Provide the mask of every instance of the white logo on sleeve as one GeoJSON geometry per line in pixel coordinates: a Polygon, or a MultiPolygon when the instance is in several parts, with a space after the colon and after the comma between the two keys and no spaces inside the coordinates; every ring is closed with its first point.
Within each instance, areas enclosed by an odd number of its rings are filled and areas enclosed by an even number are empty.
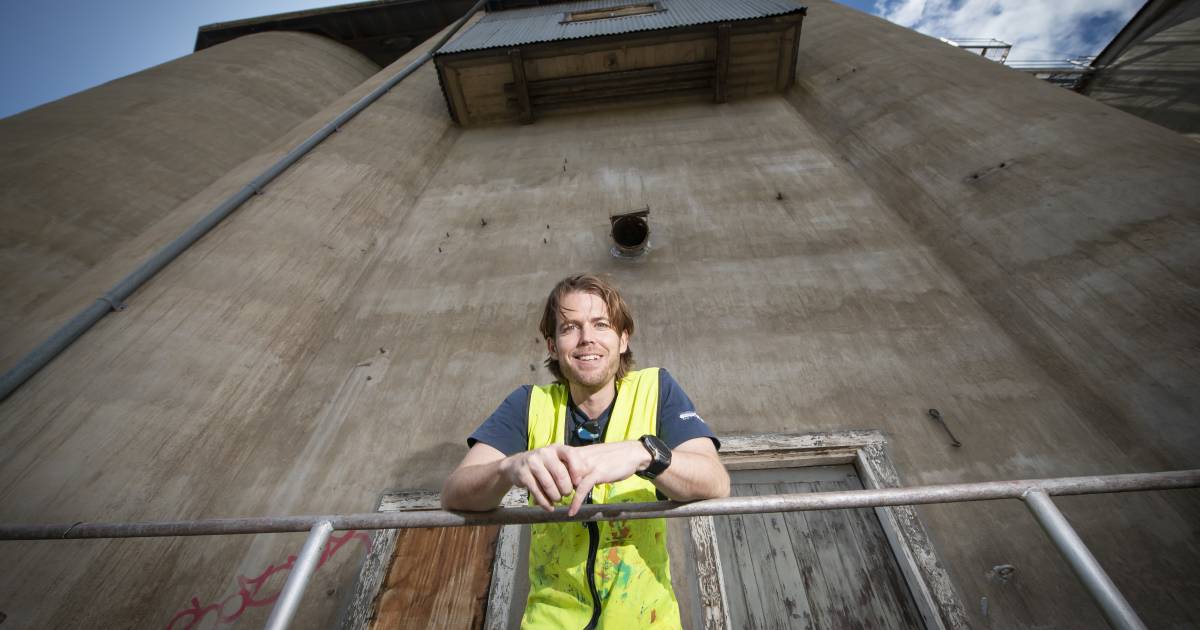
{"type": "Polygon", "coordinates": [[[706,422],[694,411],[690,411],[679,414],[679,419],[683,421],[694,419],[699,421],[702,423],[706,422]]]}

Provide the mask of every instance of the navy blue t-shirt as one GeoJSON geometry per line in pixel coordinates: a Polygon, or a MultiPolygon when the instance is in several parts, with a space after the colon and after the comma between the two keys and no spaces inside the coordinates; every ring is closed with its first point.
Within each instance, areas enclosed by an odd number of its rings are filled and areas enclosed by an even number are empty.
{"type": "MultiPolygon", "coordinates": [[[[528,411],[532,386],[526,385],[514,390],[482,425],[469,436],[467,441],[469,448],[479,441],[497,449],[507,456],[528,450],[528,411]]],[[[709,437],[719,450],[720,444],[710,428],[696,412],[694,405],[685,392],[665,369],[659,369],[660,381],[658,419],[658,436],[672,449],[689,440],[700,437],[709,437]]],[[[569,435],[574,436],[578,427],[590,419],[571,402],[568,407],[569,435]]],[[[597,419],[602,436],[613,407],[612,403],[597,419]]]]}

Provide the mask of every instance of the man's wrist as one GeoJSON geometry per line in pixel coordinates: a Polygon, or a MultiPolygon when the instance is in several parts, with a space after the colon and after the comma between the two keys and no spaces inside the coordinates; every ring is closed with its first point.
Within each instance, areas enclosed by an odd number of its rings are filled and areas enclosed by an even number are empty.
{"type": "Polygon", "coordinates": [[[509,455],[498,461],[496,470],[499,476],[511,482],[515,482],[510,477],[513,465],[519,456],[527,452],[526,450],[522,452],[509,455]]]}
{"type": "Polygon", "coordinates": [[[642,444],[639,440],[631,440],[627,442],[637,459],[637,464],[635,469],[635,473],[639,473],[645,471],[653,461],[653,459],[649,452],[642,444]]]}

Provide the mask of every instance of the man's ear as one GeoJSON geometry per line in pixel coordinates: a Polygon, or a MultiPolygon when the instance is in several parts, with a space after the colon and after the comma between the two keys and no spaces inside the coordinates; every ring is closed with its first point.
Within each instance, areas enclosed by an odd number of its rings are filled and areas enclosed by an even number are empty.
{"type": "Polygon", "coordinates": [[[619,354],[623,354],[628,351],[629,341],[629,336],[628,332],[621,333],[620,346],[620,350],[619,354]]]}
{"type": "Polygon", "coordinates": [[[559,360],[558,351],[557,353],[556,345],[553,338],[546,338],[546,343],[548,352],[551,358],[555,360],[559,360]]]}

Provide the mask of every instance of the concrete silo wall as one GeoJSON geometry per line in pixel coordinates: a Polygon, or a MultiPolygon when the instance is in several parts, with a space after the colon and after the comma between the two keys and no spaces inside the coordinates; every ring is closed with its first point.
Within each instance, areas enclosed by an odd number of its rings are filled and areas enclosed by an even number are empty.
{"type": "MultiPolygon", "coordinates": [[[[148,69],[0,121],[0,196],[3,230],[0,234],[0,338],[0,356],[8,357],[26,348],[31,335],[19,326],[54,294],[232,168],[277,140],[281,135],[380,69],[360,54],[334,41],[308,34],[279,32],[253,35],[148,69]]],[[[69,316],[85,304],[73,304],[68,312],[37,312],[36,320],[69,316]]],[[[108,287],[99,287],[90,299],[98,297],[108,287]]]]}
{"type": "MultiPolygon", "coordinates": [[[[464,437],[517,384],[547,381],[536,323],[546,291],[568,271],[612,273],[634,307],[638,330],[632,347],[641,365],[668,367],[721,434],[881,429],[904,484],[913,484],[1194,467],[1195,437],[1172,416],[1180,394],[1102,385],[1121,382],[1082,359],[1121,360],[1107,349],[1060,349],[1014,302],[1029,299],[1029,275],[1057,239],[1071,243],[1118,221],[1148,221],[1175,194],[1177,232],[1193,229],[1195,191],[1179,181],[1195,164],[1195,148],[1172,133],[823,1],[806,21],[797,88],[787,95],[729,103],[632,108],[542,119],[532,125],[459,130],[451,126],[432,67],[419,71],[320,146],[130,300],[131,308],[107,319],[0,406],[0,521],[153,519],[368,511],[384,490],[436,488],[465,450],[464,437]],[[635,262],[609,256],[608,215],[650,206],[651,252],[635,262]],[[1112,130],[1109,143],[1134,155],[1106,156],[1102,140],[1076,137],[1076,119],[1094,117],[1112,130]],[[925,411],[940,408],[964,445],[954,450],[925,411]],[[1153,144],[1159,149],[1136,169],[1122,163],[1153,144]],[[995,242],[973,238],[972,228],[994,224],[995,242]],[[1115,203],[1138,189],[1146,205],[1115,203]],[[972,179],[986,164],[1014,163],[972,179]],[[855,83],[879,67],[874,83],[855,83]],[[889,102],[891,116],[869,114],[889,102]]],[[[301,545],[302,535],[1,544],[0,606],[14,627],[72,627],[97,618],[112,626],[232,622],[261,624],[265,599],[283,584],[278,566],[301,545]],[[262,588],[239,596],[239,577],[262,588]]],[[[922,508],[920,512],[964,606],[950,617],[980,627],[1098,628],[1104,621],[1022,505],[1010,501],[922,508]],[[1017,566],[1016,578],[1004,583],[986,576],[997,563],[1017,566]],[[983,595],[991,602],[987,619],[978,610],[983,595]]],[[[1191,491],[1063,499],[1063,508],[1152,627],[1186,623],[1196,615],[1196,494],[1191,491]]],[[[1195,335],[1183,284],[1194,284],[1195,266],[1143,271],[1134,255],[1089,262],[1067,251],[1061,281],[1071,287],[1073,263],[1100,279],[1114,267],[1167,302],[1163,312],[1130,302],[1130,316],[1176,318],[1129,331],[1106,309],[1064,309],[1065,329],[1090,325],[1088,342],[1107,331],[1148,351],[1139,367],[1192,392],[1195,384],[1161,352],[1157,335],[1195,335]]],[[[300,617],[306,627],[324,627],[335,614],[362,553],[362,538],[347,537],[308,590],[300,617]]],[[[246,180],[265,153],[240,166],[183,206],[211,204],[221,187],[246,180]]],[[[292,142],[328,117],[336,104],[289,134],[292,142]]],[[[122,248],[128,255],[154,240],[145,234],[122,248]]],[[[379,77],[343,97],[343,104],[371,87],[379,77]]],[[[1176,255],[1175,235],[1156,232],[1176,255]]]]}
{"type": "MultiPolygon", "coordinates": [[[[360,416],[354,403],[368,377],[381,384],[389,357],[378,349],[397,351],[402,339],[371,340],[370,354],[359,356],[362,345],[339,342],[339,325],[370,334],[352,323],[359,300],[381,297],[362,293],[361,276],[383,255],[455,135],[431,65],[382,98],[284,174],[135,295],[125,318],[107,317],[0,406],[0,520],[5,522],[97,518],[133,519],[306,512],[314,509],[367,510],[410,455],[398,408],[373,417],[360,416]]],[[[276,570],[304,537],[266,537],[101,541],[91,545],[0,544],[2,563],[15,569],[0,579],[0,608],[14,627],[37,627],[135,626],[209,627],[218,620],[262,625],[265,593],[276,593],[287,573],[276,570]],[[240,599],[237,576],[260,580],[240,599]],[[219,612],[207,608],[216,601],[227,605],[219,612]]],[[[419,48],[286,133],[277,143],[234,168],[112,254],[114,260],[139,261],[420,53],[419,48]]],[[[107,265],[89,270],[54,297],[70,304],[113,279],[107,265]]],[[[317,594],[300,613],[312,626],[333,614],[332,598],[317,594]]],[[[335,558],[349,567],[363,548],[356,537],[335,558]]],[[[339,586],[326,567],[314,594],[339,586]]],[[[388,381],[409,392],[421,382],[388,381]]]]}
{"type": "MultiPolygon", "coordinates": [[[[879,199],[911,228],[921,244],[946,267],[1036,369],[1031,369],[1078,419],[1027,413],[1009,402],[990,415],[977,407],[960,415],[963,425],[991,424],[1008,436],[978,443],[993,453],[978,455],[955,476],[980,478],[1003,471],[982,465],[1030,430],[1039,436],[1013,454],[1025,476],[1193,468],[1200,464],[1200,377],[1200,249],[1200,148],[1180,135],[881,21],[820,0],[813,2],[802,40],[796,87],[787,98],[879,199]]],[[[1195,492],[1166,493],[1143,512],[1121,497],[1099,502],[1071,501],[1076,521],[1084,523],[1119,585],[1135,591],[1135,605],[1154,627],[1196,621],[1195,602],[1197,585],[1182,567],[1167,560],[1183,552],[1195,563],[1196,531],[1177,526],[1200,518],[1195,492]],[[1191,594],[1185,598],[1142,590],[1135,575],[1161,571],[1156,580],[1191,594]]],[[[1032,580],[1011,590],[1023,600],[1013,608],[1032,612],[1021,625],[1036,625],[1052,605],[1041,591],[1050,584],[1032,580]]],[[[989,595],[984,572],[956,574],[958,583],[989,595]]],[[[1090,621],[1063,619],[1057,622],[1085,628],[1090,621]]],[[[942,536],[939,543],[955,547],[957,537],[942,536]]],[[[964,531],[963,545],[978,546],[964,531]]]]}
{"type": "Polygon", "coordinates": [[[1174,133],[967,54],[950,52],[939,42],[827,2],[817,2],[802,42],[798,84],[788,98],[863,178],[877,196],[895,210],[946,263],[1013,338],[1051,374],[1098,431],[1131,449],[1134,460],[1151,467],[1200,465],[1195,446],[1200,443],[1200,392],[1195,375],[1200,337],[1200,252],[1194,245],[1200,233],[1200,148],[1174,133]]]}

